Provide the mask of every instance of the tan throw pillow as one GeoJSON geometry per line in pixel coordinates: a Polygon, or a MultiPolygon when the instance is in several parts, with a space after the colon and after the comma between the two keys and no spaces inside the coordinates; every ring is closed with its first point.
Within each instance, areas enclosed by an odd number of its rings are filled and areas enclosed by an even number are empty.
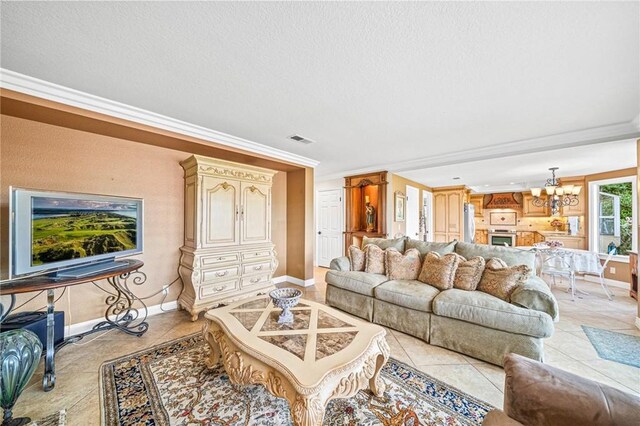
{"type": "Polygon", "coordinates": [[[350,262],[351,270],[354,271],[365,271],[365,252],[355,245],[350,245],[348,252],[350,262]]]}
{"type": "Polygon", "coordinates": [[[526,265],[519,265],[508,267],[504,261],[496,258],[492,258],[487,263],[481,280],[478,286],[478,290],[489,294],[509,302],[512,292],[519,286],[523,285],[531,275],[531,269],[526,265]]]}
{"type": "Polygon", "coordinates": [[[419,251],[415,249],[409,249],[403,254],[392,248],[385,250],[386,262],[386,269],[387,275],[390,280],[416,280],[420,272],[421,264],[419,251]]]}
{"type": "Polygon", "coordinates": [[[455,275],[453,287],[459,289],[470,291],[476,290],[478,285],[481,280],[485,266],[485,259],[479,255],[467,260],[462,256],[458,255],[459,257],[459,263],[455,275]]]}
{"type": "Polygon", "coordinates": [[[370,244],[364,247],[365,257],[365,272],[370,273],[381,274],[385,274],[385,257],[384,250],[377,246],[372,244],[370,244]]]}
{"type": "Polygon", "coordinates": [[[421,271],[419,275],[418,280],[442,290],[451,289],[453,285],[455,274],[459,261],[459,256],[453,252],[442,256],[436,252],[430,252],[425,255],[421,271]]]}

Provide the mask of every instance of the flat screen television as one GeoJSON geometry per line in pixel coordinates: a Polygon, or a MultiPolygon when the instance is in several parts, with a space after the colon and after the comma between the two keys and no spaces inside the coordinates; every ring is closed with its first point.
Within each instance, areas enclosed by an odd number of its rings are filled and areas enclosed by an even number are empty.
{"type": "Polygon", "coordinates": [[[143,248],[143,199],[99,195],[57,192],[17,188],[11,188],[10,205],[11,220],[10,233],[10,274],[12,278],[29,274],[42,273],[74,269],[84,266],[112,261],[117,257],[141,253],[143,248]]]}

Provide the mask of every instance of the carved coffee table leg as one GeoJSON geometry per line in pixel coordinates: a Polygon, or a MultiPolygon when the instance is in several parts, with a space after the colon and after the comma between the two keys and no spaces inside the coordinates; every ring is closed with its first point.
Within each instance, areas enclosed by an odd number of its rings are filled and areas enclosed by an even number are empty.
{"type": "Polygon", "coordinates": [[[308,395],[306,396],[297,394],[292,404],[290,400],[291,412],[294,426],[318,426],[322,425],[325,409],[325,404],[318,395],[308,395]]]}
{"type": "Polygon", "coordinates": [[[209,346],[210,350],[209,355],[205,361],[207,367],[210,369],[214,368],[215,366],[219,364],[221,357],[221,351],[219,345],[214,338],[214,333],[221,333],[218,325],[214,321],[207,320],[203,328],[203,335],[209,346]]]}
{"type": "Polygon", "coordinates": [[[369,382],[369,386],[373,394],[378,397],[382,397],[386,388],[386,386],[380,375],[382,368],[388,360],[390,352],[390,349],[384,337],[382,337],[378,342],[378,348],[380,349],[380,353],[377,357],[375,371],[369,382]]]}

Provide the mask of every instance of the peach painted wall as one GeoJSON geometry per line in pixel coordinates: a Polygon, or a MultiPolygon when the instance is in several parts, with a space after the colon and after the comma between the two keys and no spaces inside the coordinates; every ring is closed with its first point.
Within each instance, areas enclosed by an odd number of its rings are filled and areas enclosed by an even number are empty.
{"type": "MultiPolygon", "coordinates": [[[[147,275],[147,283],[135,291],[140,296],[151,295],[178,277],[179,248],[183,242],[183,170],[178,162],[188,157],[190,153],[143,144],[2,115],[0,119],[2,129],[0,151],[0,269],[2,278],[8,278],[8,205],[9,185],[39,189],[135,197],[144,198],[144,253],[136,257],[146,262],[143,270],[147,275]]],[[[71,287],[56,305],[56,309],[65,311],[67,325],[101,317],[105,311],[104,294],[90,284],[71,287]]],[[[276,174],[273,190],[273,233],[280,259],[279,275],[286,271],[286,172],[276,174]]],[[[46,303],[44,293],[22,309],[37,309],[46,303]]],[[[181,288],[181,283],[172,286],[167,301],[175,300],[181,288]]],[[[161,294],[146,301],[148,307],[160,303],[161,294]]],[[[36,294],[19,296],[18,304],[36,294]]]]}

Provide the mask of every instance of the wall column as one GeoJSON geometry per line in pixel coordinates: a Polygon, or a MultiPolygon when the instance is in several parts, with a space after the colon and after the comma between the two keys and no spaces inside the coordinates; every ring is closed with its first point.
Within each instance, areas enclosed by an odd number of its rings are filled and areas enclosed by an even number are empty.
{"type": "Polygon", "coordinates": [[[314,171],[311,167],[287,173],[287,276],[304,281],[306,285],[312,285],[314,273],[313,267],[315,246],[314,213],[314,171]]]}

